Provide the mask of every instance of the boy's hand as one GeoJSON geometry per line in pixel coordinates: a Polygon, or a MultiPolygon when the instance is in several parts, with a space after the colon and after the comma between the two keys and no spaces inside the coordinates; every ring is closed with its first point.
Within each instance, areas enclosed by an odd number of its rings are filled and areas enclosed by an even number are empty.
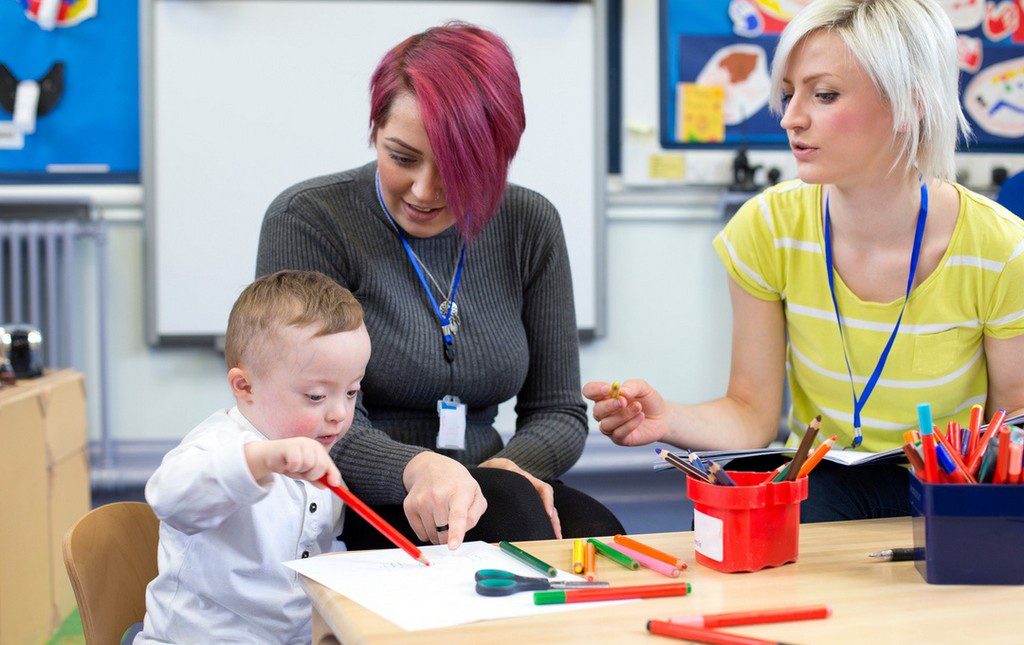
{"type": "Polygon", "coordinates": [[[296,479],[309,481],[319,488],[325,488],[318,480],[326,474],[330,485],[341,486],[341,477],[337,468],[330,458],[324,446],[311,438],[303,437],[296,437],[287,439],[249,442],[244,447],[245,457],[250,470],[257,481],[262,483],[274,472],[296,479]]]}

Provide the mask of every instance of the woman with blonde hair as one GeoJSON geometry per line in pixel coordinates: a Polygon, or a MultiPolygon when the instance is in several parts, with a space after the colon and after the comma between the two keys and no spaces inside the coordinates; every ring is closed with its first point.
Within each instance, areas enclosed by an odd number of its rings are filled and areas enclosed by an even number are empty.
{"type": "MultiPolygon", "coordinates": [[[[593,411],[603,432],[617,443],[630,446],[662,441],[693,449],[760,448],[775,439],[785,376],[793,399],[787,418],[793,446],[813,416],[822,414],[822,436],[838,435],[838,445],[876,452],[900,446],[903,432],[916,426],[915,404],[930,401],[940,428],[952,419],[965,420],[972,405],[982,403],[990,413],[1024,405],[1024,222],[990,200],[954,183],[956,142],[969,131],[959,103],[956,34],[948,16],[934,0],[816,0],[797,14],[782,33],[773,62],[771,107],[781,115],[800,178],[768,189],[746,203],[713,243],[727,271],[734,319],[729,387],[724,398],[694,405],[668,402],[643,380],[626,381],[614,400],[607,383],[587,383],[583,394],[597,402],[593,411]]],[[[810,522],[909,514],[906,469],[895,466],[843,467],[824,462],[815,471],[802,518],[810,522]]],[[[737,469],[768,469],[774,462],[734,462],[737,469]]]]}

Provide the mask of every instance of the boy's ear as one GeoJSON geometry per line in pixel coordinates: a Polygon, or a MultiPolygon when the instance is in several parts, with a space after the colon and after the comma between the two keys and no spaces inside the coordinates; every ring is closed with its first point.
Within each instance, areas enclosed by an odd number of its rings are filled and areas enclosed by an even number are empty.
{"type": "Polygon", "coordinates": [[[229,370],[227,376],[228,382],[233,394],[239,401],[252,402],[252,386],[246,371],[242,368],[238,367],[234,367],[229,370]]]}

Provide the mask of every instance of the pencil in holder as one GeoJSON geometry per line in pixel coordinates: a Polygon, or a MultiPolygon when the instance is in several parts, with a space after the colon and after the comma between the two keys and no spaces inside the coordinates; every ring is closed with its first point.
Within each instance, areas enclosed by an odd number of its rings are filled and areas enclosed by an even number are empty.
{"type": "Polygon", "coordinates": [[[695,556],[697,562],[712,569],[723,572],[748,572],[782,565],[797,561],[799,546],[800,502],[808,497],[807,478],[775,483],[765,483],[766,472],[729,472],[737,486],[712,485],[691,477],[687,477],[687,495],[694,503],[694,520],[695,556]]]}
{"type": "Polygon", "coordinates": [[[914,547],[924,552],[924,558],[915,561],[915,566],[929,584],[1024,584],[1024,486],[1019,485],[926,483],[910,475],[910,498],[913,517],[914,547]]]}

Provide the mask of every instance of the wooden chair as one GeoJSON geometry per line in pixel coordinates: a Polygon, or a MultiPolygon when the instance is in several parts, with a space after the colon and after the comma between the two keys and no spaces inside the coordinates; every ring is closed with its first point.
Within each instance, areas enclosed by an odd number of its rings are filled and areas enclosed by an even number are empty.
{"type": "Polygon", "coordinates": [[[84,516],[69,529],[63,539],[63,557],[78,605],[87,644],[102,644],[119,643],[126,629],[144,618],[146,585],[157,576],[157,554],[159,522],[148,504],[136,502],[120,502],[106,505],[93,510],[84,516]]]}

